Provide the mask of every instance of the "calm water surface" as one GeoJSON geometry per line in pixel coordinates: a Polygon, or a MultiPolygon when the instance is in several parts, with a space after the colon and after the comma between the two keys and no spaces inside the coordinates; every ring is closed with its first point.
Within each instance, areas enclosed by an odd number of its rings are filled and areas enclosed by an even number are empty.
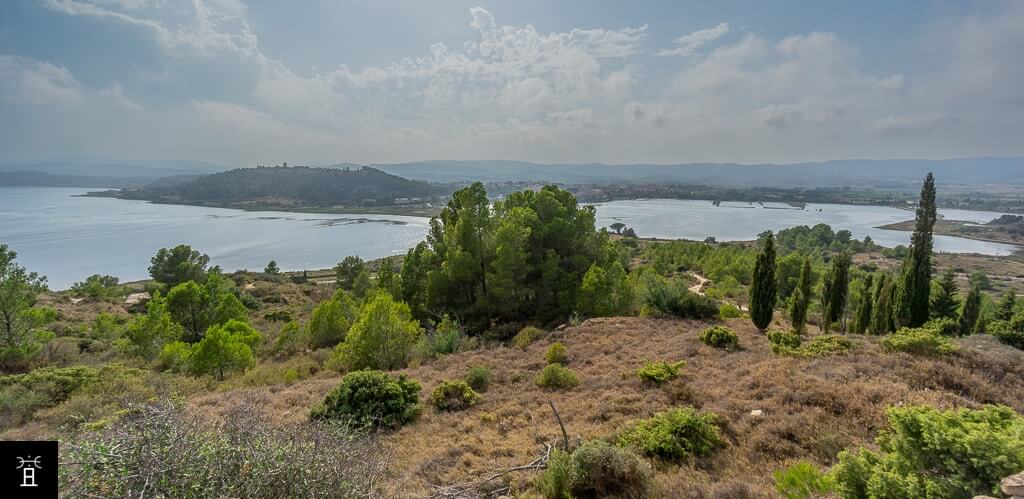
{"type": "Polygon", "coordinates": [[[209,255],[212,263],[227,270],[246,269],[261,270],[272,259],[284,270],[329,268],[346,256],[356,254],[368,259],[401,254],[424,238],[429,225],[426,218],[398,216],[318,214],[240,210],[159,204],[106,198],[70,197],[93,189],[45,188],[0,188],[0,241],[15,249],[22,265],[48,277],[51,289],[64,289],[92,274],[112,274],[125,281],[146,279],[150,259],[158,249],[184,243],[209,255]]]}
{"type": "MultiPolygon", "coordinates": [[[[92,189],[52,188],[0,188],[0,240],[18,252],[21,264],[48,277],[52,289],[64,289],[92,274],[112,274],[126,281],[146,278],[150,258],[160,248],[185,243],[211,256],[211,263],[228,270],[246,269],[261,270],[272,258],[285,270],[329,268],[348,255],[358,255],[366,259],[402,254],[424,238],[429,226],[427,218],[374,215],[341,215],[239,210],[158,204],[105,198],[73,197],[92,189]]],[[[643,237],[702,239],[711,235],[722,241],[754,239],[762,230],[828,223],[837,230],[848,229],[859,239],[869,234],[877,243],[888,246],[909,243],[909,233],[880,230],[873,227],[913,218],[913,212],[883,207],[839,205],[809,205],[806,210],[768,209],[745,203],[727,203],[715,208],[709,201],[645,200],[596,204],[599,227],[619,221],[633,228],[643,237]]],[[[1013,246],[950,237],[936,236],[936,250],[1003,255],[1018,249],[1013,246]]],[[[989,212],[941,210],[949,218],[983,223],[1002,214],[989,212]]]]}
{"type": "MultiPolygon", "coordinates": [[[[772,204],[775,208],[765,208],[757,204],[730,202],[715,208],[710,201],[653,199],[646,200],[617,201],[595,204],[599,227],[619,222],[635,229],[639,237],[680,238],[700,240],[713,235],[718,241],[750,240],[766,229],[778,230],[800,225],[830,224],[834,230],[848,229],[857,240],[869,236],[878,244],[889,247],[910,242],[910,232],[877,229],[876,227],[915,218],[914,212],[890,207],[831,204],[808,204],[805,209],[780,208],[789,205],[772,204]]],[[[935,236],[935,250],[943,252],[974,253],[997,255],[1008,255],[1021,248],[1016,246],[948,236],[935,236]]],[[[949,219],[983,223],[998,217],[1004,213],[977,211],[939,209],[939,215],[949,219]]]]}

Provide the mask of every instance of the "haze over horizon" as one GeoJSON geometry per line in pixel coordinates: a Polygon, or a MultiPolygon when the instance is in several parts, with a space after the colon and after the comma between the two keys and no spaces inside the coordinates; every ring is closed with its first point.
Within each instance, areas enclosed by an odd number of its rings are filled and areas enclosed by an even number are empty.
{"type": "Polygon", "coordinates": [[[1024,46],[1024,2],[925,2],[826,5],[810,2],[716,4],[652,2],[639,9],[627,4],[516,2],[311,2],[299,10],[276,2],[229,0],[13,0],[0,5],[0,133],[1,161],[80,157],[199,160],[228,165],[275,164],[394,163],[432,159],[463,160],[503,159],[547,163],[791,163],[856,158],[942,158],[1024,156],[1024,66],[1018,62],[1024,46]]]}

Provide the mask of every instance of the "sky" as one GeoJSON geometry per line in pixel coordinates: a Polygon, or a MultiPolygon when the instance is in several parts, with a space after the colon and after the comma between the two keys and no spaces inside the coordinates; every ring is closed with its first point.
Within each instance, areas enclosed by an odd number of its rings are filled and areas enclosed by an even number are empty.
{"type": "Polygon", "coordinates": [[[0,4],[0,160],[38,160],[68,157],[201,160],[230,165],[380,163],[438,159],[499,159],[565,163],[799,162],[857,158],[934,158],[1024,155],[1024,1],[748,1],[354,0],[3,0],[0,4]]]}

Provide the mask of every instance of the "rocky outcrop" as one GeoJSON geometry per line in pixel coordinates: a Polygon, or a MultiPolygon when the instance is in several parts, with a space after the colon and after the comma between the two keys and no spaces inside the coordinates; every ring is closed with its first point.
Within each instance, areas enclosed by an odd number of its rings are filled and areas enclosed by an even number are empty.
{"type": "Polygon", "coordinates": [[[1000,483],[1000,487],[1003,494],[1013,499],[1024,499],[1024,471],[1021,472],[1003,479],[1000,483]]]}

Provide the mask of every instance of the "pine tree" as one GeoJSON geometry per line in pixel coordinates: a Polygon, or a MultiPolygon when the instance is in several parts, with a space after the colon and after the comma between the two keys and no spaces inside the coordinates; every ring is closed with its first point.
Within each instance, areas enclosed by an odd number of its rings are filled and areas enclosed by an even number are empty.
{"type": "Polygon", "coordinates": [[[774,245],[774,237],[771,231],[768,231],[756,260],[749,295],[750,316],[753,323],[760,331],[764,331],[771,322],[773,316],[777,290],[777,283],[775,274],[776,256],[774,245]]]}
{"type": "Polygon", "coordinates": [[[844,316],[849,287],[849,276],[850,258],[848,254],[844,252],[836,255],[832,260],[832,265],[825,277],[822,294],[822,328],[826,333],[831,329],[831,325],[840,321],[844,316]]]}
{"type": "Polygon", "coordinates": [[[895,279],[891,278],[886,274],[883,274],[877,286],[877,293],[870,327],[869,329],[871,333],[879,335],[890,333],[894,330],[893,323],[893,300],[895,292],[895,279]]]}
{"type": "Polygon", "coordinates": [[[861,296],[860,304],[856,314],[852,328],[852,332],[856,334],[864,334],[867,330],[870,324],[872,312],[873,300],[875,292],[873,284],[873,274],[868,274],[864,282],[864,287],[861,296]]]}
{"type": "Polygon", "coordinates": [[[791,299],[790,310],[790,314],[793,330],[796,334],[801,334],[806,326],[806,322],[811,296],[811,277],[812,270],[811,263],[809,258],[804,258],[797,284],[791,299]]]}
{"type": "Polygon", "coordinates": [[[922,186],[920,200],[917,208],[915,226],[908,255],[904,262],[901,270],[899,292],[895,309],[898,322],[902,326],[918,327],[928,320],[929,314],[931,279],[932,268],[933,230],[937,217],[935,201],[935,187],[933,173],[928,173],[922,186]]]}
{"type": "Polygon", "coordinates": [[[959,304],[956,297],[958,292],[955,273],[951,268],[942,274],[939,284],[937,292],[932,299],[931,308],[931,318],[945,318],[956,319],[959,304]]]}
{"type": "Polygon", "coordinates": [[[979,320],[981,310],[981,288],[976,285],[972,287],[964,301],[960,322],[960,331],[961,335],[968,335],[974,333],[980,321],[979,320]]]}
{"type": "Polygon", "coordinates": [[[1011,321],[1015,314],[1016,300],[1016,295],[1013,289],[1006,291],[999,303],[996,314],[997,320],[1006,321],[1011,321]]]}

